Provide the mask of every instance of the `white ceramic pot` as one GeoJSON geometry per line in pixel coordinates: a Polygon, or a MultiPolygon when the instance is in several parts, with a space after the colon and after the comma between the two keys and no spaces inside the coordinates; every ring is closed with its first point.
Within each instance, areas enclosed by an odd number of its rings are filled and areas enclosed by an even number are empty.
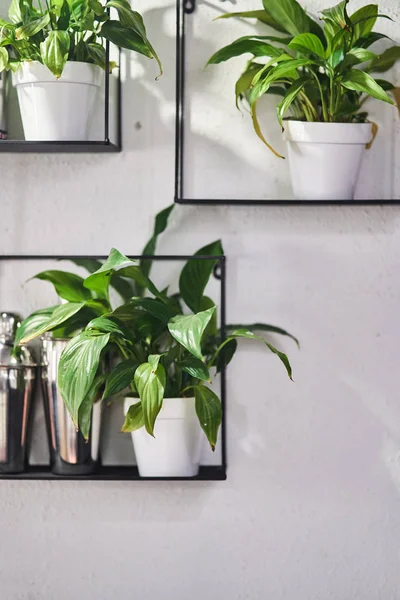
{"type": "Polygon", "coordinates": [[[354,200],[355,189],[366,145],[372,140],[372,124],[313,123],[296,121],[286,121],[284,137],[287,142],[289,164],[294,195],[297,200],[354,200]]]}
{"type": "Polygon", "coordinates": [[[13,74],[13,84],[17,90],[24,132],[26,140],[49,141],[84,141],[88,139],[90,120],[95,102],[103,77],[103,71],[99,66],[82,62],[67,62],[60,78],[56,79],[47,67],[38,62],[23,62],[17,72],[13,74]]]}
{"type": "MultiPolygon", "coordinates": [[[[203,434],[196,414],[194,398],[166,398],[163,402],[163,406],[157,418],[154,431],[154,438],[147,433],[144,427],[131,433],[139,474],[143,477],[191,477],[198,474],[199,468],[202,438],[203,434]]],[[[138,401],[132,398],[125,398],[125,415],[130,406],[138,401]]]]}

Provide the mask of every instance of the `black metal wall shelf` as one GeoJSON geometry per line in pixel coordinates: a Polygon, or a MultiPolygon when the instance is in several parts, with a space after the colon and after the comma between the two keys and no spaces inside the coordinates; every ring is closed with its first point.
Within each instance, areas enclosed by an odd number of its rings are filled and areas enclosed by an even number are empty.
{"type": "Polygon", "coordinates": [[[207,198],[189,198],[185,195],[184,180],[185,111],[186,49],[187,20],[195,18],[197,0],[177,0],[176,17],[176,115],[175,142],[175,202],[180,204],[197,205],[261,206],[321,206],[342,205],[351,206],[400,205],[400,200],[381,199],[343,200],[323,200],[265,199],[229,199],[207,198]]]}
{"type": "Polygon", "coordinates": [[[114,144],[109,141],[77,141],[73,142],[65,141],[33,141],[11,140],[0,141],[0,152],[7,153],[112,153],[121,152],[121,145],[114,144]]]}
{"type": "Polygon", "coordinates": [[[31,465],[24,473],[16,474],[0,474],[0,480],[26,480],[77,481],[81,480],[90,481],[208,481],[215,480],[219,481],[226,480],[226,469],[222,466],[201,466],[198,475],[190,478],[180,477],[167,478],[143,477],[139,475],[137,467],[131,466],[100,466],[95,474],[82,476],[76,475],[72,476],[64,475],[62,476],[53,474],[47,465],[31,465]]]}
{"type": "MultiPolygon", "coordinates": [[[[220,394],[222,409],[222,419],[220,431],[221,455],[221,464],[200,466],[199,474],[195,477],[149,478],[139,476],[137,466],[124,466],[120,465],[110,466],[101,464],[101,457],[100,464],[95,473],[90,475],[57,475],[52,473],[49,465],[37,465],[27,464],[25,472],[16,474],[10,474],[0,473],[0,480],[48,480],[61,481],[65,480],[94,481],[146,481],[150,480],[157,481],[163,480],[170,481],[174,480],[181,481],[219,481],[226,480],[227,462],[226,435],[226,368],[222,365],[220,376],[220,394]]],[[[214,278],[218,280],[220,289],[219,310],[221,336],[225,339],[226,331],[226,256],[161,255],[157,256],[145,255],[139,256],[131,255],[127,257],[133,260],[148,259],[155,261],[168,261],[209,260],[218,261],[214,268],[214,278]]],[[[0,255],[0,265],[6,261],[44,261],[85,259],[106,260],[107,255],[42,255],[0,255]]],[[[28,446],[28,457],[30,448],[28,446]]]]}
{"type": "Polygon", "coordinates": [[[116,84],[115,115],[116,120],[115,139],[110,140],[111,130],[110,124],[112,116],[110,109],[111,102],[110,97],[111,92],[110,87],[110,71],[109,67],[110,59],[110,43],[106,41],[106,65],[104,79],[104,128],[103,139],[99,140],[77,141],[29,141],[22,139],[0,140],[0,153],[116,153],[122,151],[122,99],[121,76],[121,49],[118,49],[119,56],[117,69],[118,73],[116,84]]]}

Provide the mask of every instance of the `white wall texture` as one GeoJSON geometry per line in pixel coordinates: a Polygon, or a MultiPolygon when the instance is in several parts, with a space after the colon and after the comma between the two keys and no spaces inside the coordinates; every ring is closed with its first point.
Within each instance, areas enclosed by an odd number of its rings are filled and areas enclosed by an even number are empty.
{"type": "MultiPolygon", "coordinates": [[[[398,383],[400,213],[398,207],[201,207],[176,208],[171,228],[161,241],[159,252],[188,253],[221,236],[228,256],[228,319],[232,321],[264,320],[286,327],[299,337],[303,346],[299,353],[289,341],[280,345],[291,356],[296,383],[289,383],[280,365],[260,347],[245,343],[228,372],[228,439],[229,469],[227,482],[0,482],[0,600],[69,600],[80,597],[90,600],[176,598],[243,600],[397,600],[400,596],[400,414],[398,383]]],[[[0,155],[2,182],[0,232],[0,253],[107,253],[112,245],[127,253],[139,253],[148,235],[154,213],[172,201],[174,162],[174,7],[166,0],[136,3],[146,10],[149,29],[165,62],[165,76],[154,83],[155,66],[136,59],[124,85],[124,152],[120,155],[0,155]]],[[[287,166],[258,148],[248,155],[243,137],[232,141],[231,130],[219,117],[231,109],[214,99],[217,77],[225,77],[223,68],[204,73],[198,67],[218,45],[224,24],[206,24],[193,31],[201,57],[191,53],[191,82],[197,86],[193,106],[205,111],[204,126],[192,116],[191,152],[213,152],[215,167],[209,173],[189,158],[191,193],[206,185],[209,197],[218,189],[232,198],[247,170],[258,194],[287,194],[287,166]],[[219,125],[219,143],[210,145],[211,130],[219,125]]],[[[382,193],[400,200],[399,125],[394,126],[391,115],[374,107],[381,123],[381,136],[365,165],[358,197],[382,193]]],[[[384,0],[380,10],[400,19],[398,0],[384,0]]],[[[382,21],[382,29],[399,40],[399,24],[382,21]]],[[[303,2],[314,12],[327,4],[321,0],[303,2]]],[[[15,307],[28,288],[15,289],[15,307]]],[[[247,1],[237,0],[237,9],[248,7],[247,1]]],[[[231,25],[231,38],[242,28],[231,25]]],[[[9,284],[1,277],[2,295],[9,284]]]]}

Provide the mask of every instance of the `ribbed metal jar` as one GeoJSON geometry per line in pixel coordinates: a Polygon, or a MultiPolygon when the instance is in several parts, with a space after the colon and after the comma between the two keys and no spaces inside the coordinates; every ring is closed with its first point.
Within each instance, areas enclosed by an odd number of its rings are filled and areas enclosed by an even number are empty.
{"type": "Polygon", "coordinates": [[[95,472],[98,463],[101,420],[101,406],[100,402],[95,403],[92,410],[92,423],[88,442],[84,439],[82,435],[76,428],[61,396],[57,381],[59,363],[61,355],[69,340],[65,339],[54,339],[49,336],[42,339],[41,360],[41,380],[50,450],[51,468],[53,473],[61,475],[86,475],[95,472]]]}

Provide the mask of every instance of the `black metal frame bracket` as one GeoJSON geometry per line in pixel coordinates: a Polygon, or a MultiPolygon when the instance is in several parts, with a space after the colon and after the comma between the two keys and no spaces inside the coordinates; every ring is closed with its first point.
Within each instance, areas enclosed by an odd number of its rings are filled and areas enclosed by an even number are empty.
{"type": "Polygon", "coordinates": [[[176,115],[175,140],[175,192],[174,201],[179,204],[196,205],[219,205],[242,206],[262,205],[267,206],[311,206],[352,205],[356,206],[379,205],[400,205],[400,200],[384,200],[374,199],[352,200],[305,200],[259,199],[255,200],[239,199],[222,199],[214,198],[190,199],[185,196],[184,183],[184,158],[185,136],[185,73],[186,23],[188,18],[193,18],[196,10],[196,0],[177,0],[176,17],[176,115]]]}
{"type": "Polygon", "coordinates": [[[106,45],[106,62],[104,90],[105,90],[104,115],[104,139],[93,141],[37,141],[15,140],[0,140],[0,152],[12,153],[113,153],[122,151],[122,97],[121,74],[121,49],[119,49],[119,58],[117,67],[118,71],[116,98],[116,137],[115,141],[110,141],[110,70],[109,66],[110,62],[110,44],[107,40],[106,45]]]}

